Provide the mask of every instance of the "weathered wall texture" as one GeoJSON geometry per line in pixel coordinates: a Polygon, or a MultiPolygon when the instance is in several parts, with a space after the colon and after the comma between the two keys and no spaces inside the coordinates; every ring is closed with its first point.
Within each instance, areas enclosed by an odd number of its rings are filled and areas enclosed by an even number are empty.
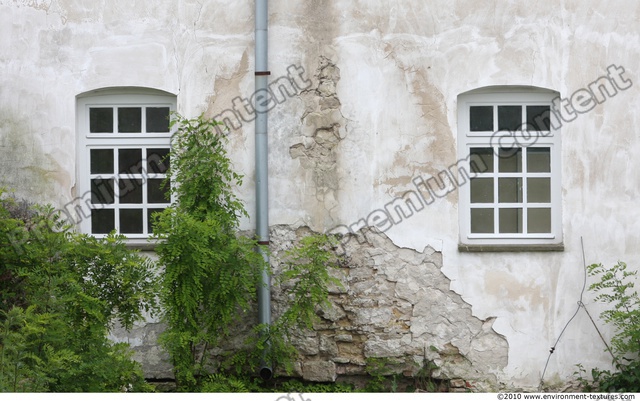
{"type": "MultiPolygon", "coordinates": [[[[294,239],[295,228],[306,226],[321,233],[340,224],[360,228],[362,219],[411,188],[414,177],[426,179],[456,162],[457,95],[487,85],[529,85],[552,89],[566,97],[605,74],[608,65],[622,66],[633,85],[562,127],[562,164],[563,252],[459,253],[457,190],[397,223],[380,238],[366,234],[362,244],[353,238],[347,245],[354,265],[344,273],[347,292],[333,295],[336,316],[327,311],[326,327],[305,339],[307,358],[340,371],[359,368],[363,357],[376,354],[419,356],[431,344],[461,358],[447,369],[452,376],[492,381],[503,387],[537,388],[551,346],[574,311],[582,285],[583,272],[580,239],[585,241],[587,263],[626,260],[633,266],[640,257],[640,209],[636,208],[640,166],[639,113],[640,4],[634,1],[510,1],[321,1],[270,3],[270,67],[272,81],[286,75],[290,65],[302,67],[311,84],[276,106],[270,113],[270,219],[278,245],[294,239]]],[[[164,90],[177,95],[179,111],[186,116],[215,115],[231,108],[236,97],[250,98],[253,91],[253,3],[249,1],[0,0],[0,185],[14,188],[19,196],[61,206],[79,196],[76,190],[77,170],[76,95],[101,87],[138,86],[164,90]]],[[[583,312],[570,325],[550,361],[545,378],[559,384],[571,380],[576,365],[608,367],[610,363],[601,341],[583,312]]],[[[230,132],[230,150],[237,169],[246,175],[245,185],[237,190],[253,215],[253,124],[247,122],[230,132]]],[[[585,301],[593,316],[601,309],[587,293],[585,301]]],[[[243,229],[253,228],[252,217],[243,221],[243,229]]],[[[612,330],[599,322],[607,336],[612,330]]]]}
{"type": "MultiPolygon", "coordinates": [[[[319,381],[334,381],[337,375],[356,375],[365,373],[366,358],[387,358],[390,370],[414,376],[427,360],[435,362],[441,369],[438,377],[450,379],[462,378],[475,383],[476,387],[485,389],[491,385],[497,386],[498,381],[495,374],[507,365],[507,340],[492,329],[493,319],[480,320],[472,315],[471,308],[460,296],[450,290],[450,280],[441,272],[442,254],[429,247],[420,252],[410,249],[397,247],[383,234],[364,230],[344,248],[345,265],[333,274],[343,285],[331,287],[330,306],[319,309],[321,322],[314,326],[314,331],[300,333],[295,344],[303,356],[299,371],[304,379],[319,381]]],[[[277,275],[281,253],[293,247],[301,235],[310,235],[307,226],[294,230],[287,226],[277,226],[272,231],[274,270],[277,275]]],[[[287,301],[287,288],[274,288],[276,308],[287,301]]]]}

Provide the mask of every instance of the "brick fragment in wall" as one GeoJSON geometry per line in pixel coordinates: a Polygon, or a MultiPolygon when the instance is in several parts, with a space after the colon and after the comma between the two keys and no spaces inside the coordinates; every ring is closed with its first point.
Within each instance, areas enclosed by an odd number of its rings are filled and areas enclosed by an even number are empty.
{"type": "Polygon", "coordinates": [[[342,342],[351,342],[353,341],[353,337],[349,334],[337,334],[335,337],[335,341],[342,342]]]}
{"type": "Polygon", "coordinates": [[[302,376],[304,380],[312,381],[317,382],[334,382],[337,377],[336,366],[334,362],[330,361],[323,361],[314,360],[303,362],[302,367],[302,376]]]}
{"type": "Polygon", "coordinates": [[[319,351],[323,354],[333,357],[336,357],[338,354],[338,348],[336,343],[334,339],[325,335],[321,335],[319,343],[319,351]]]}

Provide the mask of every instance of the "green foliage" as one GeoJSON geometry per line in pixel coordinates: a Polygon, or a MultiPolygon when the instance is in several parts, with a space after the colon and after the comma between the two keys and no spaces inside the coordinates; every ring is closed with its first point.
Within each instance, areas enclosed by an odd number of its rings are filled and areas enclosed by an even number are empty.
{"type": "Polygon", "coordinates": [[[634,281],[638,272],[628,270],[625,262],[619,262],[614,266],[608,269],[601,264],[593,264],[587,267],[588,275],[598,277],[599,280],[588,287],[597,294],[594,300],[607,303],[610,307],[599,315],[604,321],[613,325],[615,329],[615,333],[611,341],[610,351],[614,359],[615,371],[593,369],[589,379],[582,377],[586,372],[582,366],[578,365],[579,371],[575,373],[587,391],[595,390],[603,392],[640,392],[640,298],[634,288],[634,281]]]}
{"type": "Polygon", "coordinates": [[[264,362],[290,370],[297,354],[289,341],[293,332],[303,327],[312,328],[317,306],[327,302],[328,285],[337,281],[329,276],[328,269],[337,261],[330,249],[335,245],[332,238],[325,236],[310,236],[302,240],[301,246],[289,252],[284,272],[277,280],[291,284],[290,302],[283,314],[270,325],[257,325],[249,336],[245,349],[222,355],[213,360],[209,351],[230,338],[230,329],[249,319],[262,273],[269,268],[257,250],[257,241],[238,235],[239,219],[248,214],[232,190],[242,184],[242,176],[234,172],[225,148],[226,138],[216,132],[217,122],[200,117],[191,120],[175,114],[171,124],[178,129],[173,138],[169,176],[173,183],[171,190],[175,202],[163,212],[155,216],[154,234],[161,241],[157,249],[160,264],[166,269],[162,279],[161,297],[168,326],[161,340],[171,356],[179,390],[194,391],[200,389],[211,391],[234,388],[241,389],[240,383],[218,375],[209,376],[210,372],[232,371],[238,374],[257,367],[264,362]]]}
{"type": "Polygon", "coordinates": [[[214,374],[207,377],[203,382],[200,388],[200,392],[225,393],[244,393],[249,392],[249,387],[252,387],[247,378],[239,378],[232,376],[228,376],[221,374],[214,374]]]}
{"type": "Polygon", "coordinates": [[[355,388],[352,384],[340,383],[315,383],[303,382],[293,379],[281,383],[272,390],[276,392],[297,393],[346,393],[357,392],[355,388]]]}
{"type": "Polygon", "coordinates": [[[365,387],[366,392],[396,392],[397,388],[398,374],[394,373],[392,367],[400,363],[384,357],[372,357],[366,359],[365,371],[370,377],[370,378],[365,387]]]}
{"type": "Polygon", "coordinates": [[[628,271],[625,262],[618,262],[613,268],[607,269],[601,264],[594,264],[588,267],[588,273],[592,276],[600,276],[600,281],[591,285],[589,289],[597,293],[595,300],[609,304],[611,308],[602,312],[600,316],[606,322],[614,325],[616,333],[612,339],[611,344],[618,363],[621,363],[621,358],[628,353],[632,353],[634,357],[640,356],[640,298],[634,288],[634,280],[637,275],[637,271],[628,271]]]}
{"type": "MultiPolygon", "coordinates": [[[[428,359],[424,357],[422,365],[419,370],[414,377],[414,382],[415,388],[427,391],[428,392],[438,392],[440,387],[440,383],[433,378],[434,372],[440,368],[433,361],[428,359]]],[[[440,351],[434,346],[432,344],[430,347],[431,351],[438,352],[440,351]]]]}
{"type": "Polygon", "coordinates": [[[98,239],[73,232],[50,207],[34,206],[6,197],[0,202],[0,315],[0,391],[146,391],[151,388],[144,382],[139,365],[131,360],[131,355],[126,344],[114,344],[105,337],[115,321],[128,328],[142,316],[143,311],[154,312],[156,305],[157,288],[152,264],[145,258],[127,248],[120,237],[111,235],[104,239],[98,239]]]}
{"type": "Polygon", "coordinates": [[[340,259],[330,251],[337,246],[337,240],[332,236],[317,234],[304,237],[300,240],[300,245],[286,252],[285,261],[285,267],[277,279],[282,285],[287,287],[287,292],[291,299],[289,306],[280,319],[284,322],[286,326],[312,328],[317,318],[314,310],[319,306],[329,306],[328,295],[330,285],[341,286],[340,281],[330,275],[330,269],[337,267],[340,259]]]}
{"type": "Polygon", "coordinates": [[[240,216],[247,216],[242,204],[233,193],[233,187],[241,185],[241,176],[233,171],[225,147],[225,137],[216,133],[217,122],[203,118],[187,119],[175,114],[172,125],[178,128],[173,138],[169,176],[174,183],[171,190],[175,202],[155,219],[154,234],[161,241],[157,249],[160,264],[165,266],[161,295],[168,327],[161,340],[171,356],[179,389],[192,389],[211,363],[207,353],[229,335],[229,329],[246,318],[245,313],[251,308],[264,264],[262,258],[253,251],[257,241],[237,235],[240,216]]]}
{"type": "Polygon", "coordinates": [[[300,240],[300,244],[285,253],[282,271],[275,279],[287,294],[289,298],[284,311],[269,327],[257,327],[255,333],[257,338],[254,362],[262,351],[266,349],[268,354],[262,356],[269,363],[274,366],[280,366],[290,373],[292,369],[297,353],[291,344],[291,337],[302,329],[312,329],[314,324],[317,320],[316,309],[321,306],[329,306],[328,296],[330,284],[341,287],[340,281],[330,275],[331,269],[338,267],[341,261],[332,251],[337,245],[336,237],[320,234],[305,236],[300,240]]]}
{"type": "MultiPolygon", "coordinates": [[[[398,392],[401,383],[407,384],[402,374],[398,373],[398,368],[402,363],[400,360],[383,357],[371,357],[366,359],[365,372],[370,376],[364,390],[368,392],[398,392]]],[[[448,384],[448,380],[438,380],[433,378],[433,373],[440,368],[431,360],[424,358],[422,365],[413,377],[413,383],[406,385],[402,391],[413,390],[417,389],[429,392],[441,392],[447,390],[448,384]]],[[[415,362],[409,362],[418,368],[419,364],[415,362]]],[[[436,347],[431,346],[431,351],[438,351],[436,347]]]]}
{"type": "Polygon", "coordinates": [[[232,375],[217,373],[208,376],[203,380],[199,392],[224,393],[236,393],[257,392],[266,393],[270,392],[277,393],[343,393],[358,392],[353,384],[339,383],[317,383],[305,382],[295,379],[290,379],[280,380],[268,383],[262,382],[256,378],[252,378],[245,375],[232,375]]]}
{"type": "Polygon", "coordinates": [[[636,393],[640,387],[640,361],[636,360],[632,360],[618,370],[617,371],[603,370],[596,368],[592,369],[590,377],[586,374],[586,370],[580,365],[578,365],[579,371],[574,373],[577,377],[584,391],[591,392],[611,392],[636,393]]]}

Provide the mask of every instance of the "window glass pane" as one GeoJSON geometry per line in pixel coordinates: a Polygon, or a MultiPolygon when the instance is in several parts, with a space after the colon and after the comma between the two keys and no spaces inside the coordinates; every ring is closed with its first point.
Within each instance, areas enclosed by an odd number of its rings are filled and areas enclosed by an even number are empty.
{"type": "Polygon", "coordinates": [[[498,130],[517,131],[522,125],[522,106],[498,106],[498,130]]]}
{"type": "Polygon", "coordinates": [[[91,204],[114,204],[114,179],[91,179],[91,204]]]}
{"type": "Polygon", "coordinates": [[[114,170],[113,149],[90,149],[90,174],[113,174],[114,170]]]}
{"type": "Polygon", "coordinates": [[[470,131],[493,131],[493,106],[470,106],[470,131]]]}
{"type": "Polygon", "coordinates": [[[147,183],[148,193],[148,203],[169,203],[169,191],[168,191],[170,184],[162,185],[164,179],[148,179],[147,183]]]}
{"type": "Polygon", "coordinates": [[[500,148],[498,156],[499,168],[498,167],[499,172],[522,172],[522,148],[500,148]]]}
{"type": "Polygon", "coordinates": [[[170,111],[169,107],[146,107],[146,132],[169,132],[169,121],[170,111]]]}
{"type": "Polygon", "coordinates": [[[527,211],[528,215],[527,217],[528,229],[528,233],[551,233],[551,208],[529,208],[527,211]]]}
{"type": "Polygon", "coordinates": [[[120,232],[126,234],[137,234],[143,232],[142,209],[120,209],[120,232]]]}
{"type": "Polygon", "coordinates": [[[89,115],[89,119],[90,133],[113,133],[113,108],[90,108],[89,115]]]}
{"type": "Polygon", "coordinates": [[[118,153],[118,157],[119,173],[124,174],[128,173],[131,174],[142,174],[142,149],[119,149],[118,153]]]}
{"type": "Polygon", "coordinates": [[[470,189],[471,193],[471,203],[489,203],[494,201],[493,182],[493,178],[472,178],[470,181],[471,185],[470,189]]]}
{"type": "Polygon", "coordinates": [[[119,199],[121,204],[138,204],[142,203],[142,179],[128,179],[122,178],[119,180],[119,184],[120,194],[119,199]]]}
{"type": "Polygon", "coordinates": [[[527,149],[527,172],[550,172],[550,148],[543,148],[531,147],[527,149]]]}
{"type": "Polygon", "coordinates": [[[522,202],[522,178],[498,178],[498,195],[500,203],[513,203],[522,202]]]}
{"type": "Polygon", "coordinates": [[[114,219],[115,211],[112,209],[107,209],[95,210],[95,209],[91,211],[91,233],[98,234],[107,234],[116,228],[115,227],[114,219]]]}
{"type": "Polygon", "coordinates": [[[472,172],[477,173],[482,173],[486,172],[489,173],[494,171],[493,160],[493,148],[470,148],[470,168],[472,172]]]}
{"type": "Polygon", "coordinates": [[[550,189],[550,178],[527,178],[528,189],[527,187],[528,195],[528,202],[551,202],[550,189]]]}
{"type": "Polygon", "coordinates": [[[522,208],[504,208],[499,210],[499,233],[522,233],[522,208]]]}
{"type": "Polygon", "coordinates": [[[122,107],[118,109],[118,132],[123,133],[139,133],[142,131],[141,118],[141,107],[122,107]]]}
{"type": "Polygon", "coordinates": [[[151,173],[165,173],[169,167],[170,160],[169,155],[169,148],[148,148],[147,151],[147,171],[151,173]]]}
{"type": "Polygon", "coordinates": [[[494,209],[490,208],[471,208],[471,233],[494,233],[494,209]]]}
{"type": "Polygon", "coordinates": [[[550,106],[526,106],[527,118],[527,127],[531,130],[545,131],[549,131],[550,127],[550,119],[551,117],[550,106]]]}
{"type": "Polygon", "coordinates": [[[154,231],[152,230],[154,214],[162,211],[165,209],[161,209],[155,208],[153,209],[148,209],[147,212],[147,229],[150,234],[154,231]]]}

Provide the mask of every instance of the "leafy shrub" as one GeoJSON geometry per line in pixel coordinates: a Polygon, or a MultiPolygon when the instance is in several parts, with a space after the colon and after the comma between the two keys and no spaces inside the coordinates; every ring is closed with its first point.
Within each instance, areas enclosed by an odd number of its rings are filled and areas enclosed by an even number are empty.
{"type": "Polygon", "coordinates": [[[242,393],[249,392],[250,383],[248,383],[248,379],[231,376],[227,376],[222,374],[214,374],[207,377],[201,384],[199,391],[203,392],[222,393],[242,393]]]}
{"type": "Polygon", "coordinates": [[[357,391],[352,384],[340,383],[325,383],[305,382],[295,379],[289,379],[281,380],[271,383],[265,383],[255,378],[251,378],[245,375],[236,376],[217,373],[206,377],[203,381],[199,391],[204,392],[224,393],[239,392],[263,392],[286,393],[348,393],[357,391]]]}
{"type": "Polygon", "coordinates": [[[267,327],[257,326],[250,341],[256,344],[253,355],[253,366],[259,358],[264,358],[269,365],[282,367],[289,375],[297,356],[297,351],[291,344],[292,336],[304,329],[312,329],[314,324],[318,319],[316,309],[321,306],[329,306],[328,295],[330,285],[341,286],[340,281],[330,275],[330,270],[339,266],[341,261],[332,251],[337,245],[336,237],[319,234],[314,234],[302,238],[299,244],[286,252],[283,259],[283,269],[275,279],[283,290],[288,296],[283,312],[267,327]]]}
{"type": "Polygon", "coordinates": [[[220,123],[202,118],[188,119],[175,115],[171,126],[177,125],[177,131],[173,138],[169,176],[174,183],[170,190],[176,201],[162,213],[155,216],[154,235],[162,240],[157,249],[160,264],[164,266],[161,297],[168,327],[161,339],[172,359],[176,379],[179,389],[192,390],[212,366],[208,352],[229,336],[229,328],[240,322],[255,300],[255,293],[264,264],[262,258],[253,251],[256,244],[254,240],[237,235],[240,217],[248,215],[233,192],[234,186],[241,186],[241,176],[233,171],[225,147],[225,137],[217,134],[216,127],[220,123]]]}
{"type": "Polygon", "coordinates": [[[615,331],[609,350],[614,358],[613,362],[616,369],[613,371],[597,369],[592,370],[590,379],[583,378],[586,370],[579,364],[578,379],[587,391],[616,392],[640,392],[640,298],[634,288],[634,281],[638,272],[627,270],[627,263],[619,262],[611,268],[607,268],[600,264],[591,264],[587,269],[590,276],[597,276],[599,280],[588,287],[597,294],[594,300],[607,303],[610,307],[599,315],[605,322],[614,325],[615,331]]]}
{"type": "Polygon", "coordinates": [[[215,130],[220,123],[201,117],[190,119],[175,115],[171,125],[177,127],[170,156],[171,164],[168,174],[173,183],[171,190],[175,202],[162,213],[155,215],[154,235],[162,241],[157,248],[159,263],[165,267],[162,283],[161,298],[168,327],[161,339],[171,357],[179,390],[196,391],[200,390],[215,391],[226,388],[241,388],[238,383],[210,373],[233,372],[240,375],[264,362],[290,369],[297,353],[289,341],[292,331],[304,327],[311,327],[317,305],[327,301],[328,294],[327,285],[333,281],[326,270],[336,261],[331,252],[332,240],[325,236],[311,236],[302,240],[301,246],[288,253],[288,265],[279,280],[292,281],[292,296],[287,310],[270,325],[257,325],[248,336],[246,348],[212,358],[210,350],[221,345],[232,335],[230,329],[251,318],[256,299],[256,293],[263,271],[271,269],[256,250],[258,241],[238,234],[240,218],[248,216],[241,201],[234,195],[234,189],[242,184],[242,176],[234,171],[226,150],[226,138],[215,130]]]}
{"type": "Polygon", "coordinates": [[[0,391],[49,391],[64,392],[87,391],[146,391],[152,389],[144,382],[139,364],[132,361],[126,344],[114,344],[105,337],[116,320],[128,329],[146,311],[155,311],[157,290],[153,266],[149,260],[126,248],[121,237],[111,235],[102,240],[73,232],[50,207],[33,206],[5,196],[0,203],[0,391]]]}

